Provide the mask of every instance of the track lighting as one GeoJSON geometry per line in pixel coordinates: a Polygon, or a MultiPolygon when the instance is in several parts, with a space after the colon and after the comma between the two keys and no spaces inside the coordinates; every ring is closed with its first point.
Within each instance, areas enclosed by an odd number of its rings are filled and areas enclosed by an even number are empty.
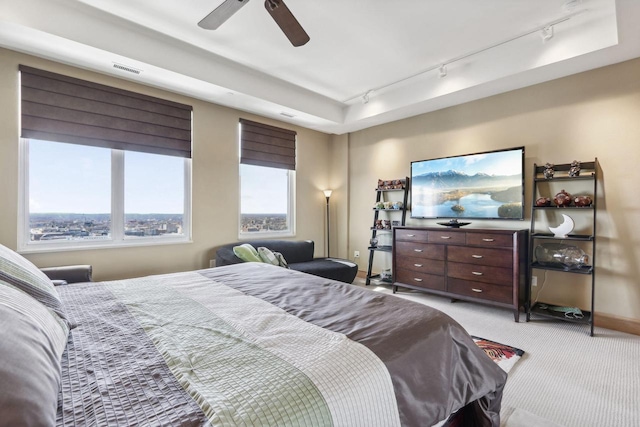
{"type": "Polygon", "coordinates": [[[550,25],[545,27],[541,30],[541,36],[544,43],[554,37],[554,26],[550,25]]]}
{"type": "Polygon", "coordinates": [[[439,68],[439,77],[442,78],[447,76],[447,68],[445,64],[442,64],[439,68]]]}
{"type": "Polygon", "coordinates": [[[369,95],[370,95],[372,91],[370,90],[363,94],[362,98],[362,102],[363,104],[367,104],[369,101],[369,95]]]}

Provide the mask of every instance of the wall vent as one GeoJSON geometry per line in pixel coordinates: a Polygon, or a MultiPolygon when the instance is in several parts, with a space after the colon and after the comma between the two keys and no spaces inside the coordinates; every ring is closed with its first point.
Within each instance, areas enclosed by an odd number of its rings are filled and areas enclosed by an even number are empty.
{"type": "Polygon", "coordinates": [[[113,63],[113,67],[124,71],[136,74],[139,74],[143,71],[132,67],[117,63],[113,63]]]}

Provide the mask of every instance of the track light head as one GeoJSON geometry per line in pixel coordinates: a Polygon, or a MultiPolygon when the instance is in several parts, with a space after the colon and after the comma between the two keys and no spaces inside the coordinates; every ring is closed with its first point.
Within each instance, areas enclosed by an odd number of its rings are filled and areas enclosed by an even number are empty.
{"type": "Polygon", "coordinates": [[[541,36],[544,43],[554,37],[554,26],[550,25],[545,27],[541,30],[541,36]]]}
{"type": "Polygon", "coordinates": [[[442,78],[446,77],[447,75],[447,68],[445,64],[442,64],[439,68],[439,77],[442,78]]]}

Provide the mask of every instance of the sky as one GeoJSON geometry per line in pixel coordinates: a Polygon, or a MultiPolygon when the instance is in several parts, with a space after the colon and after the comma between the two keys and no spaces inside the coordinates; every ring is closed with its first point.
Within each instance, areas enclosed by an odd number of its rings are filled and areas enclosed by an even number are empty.
{"type": "Polygon", "coordinates": [[[477,173],[485,173],[491,175],[502,175],[506,176],[522,174],[522,153],[520,149],[510,151],[504,151],[452,157],[421,162],[412,162],[412,176],[417,176],[426,173],[453,170],[464,172],[468,175],[473,175],[477,173]]]}
{"type": "MultiPolygon", "coordinates": [[[[29,140],[29,208],[31,213],[109,213],[111,209],[111,150],[86,146],[45,141],[29,140]]],[[[125,154],[125,213],[184,213],[184,159],[179,157],[155,155],[128,151],[125,154]]]]}
{"type": "MultiPolygon", "coordinates": [[[[111,213],[111,150],[87,146],[46,141],[29,140],[29,213],[111,213]]],[[[184,213],[184,158],[125,151],[125,213],[184,213]]],[[[288,194],[286,190],[288,185],[288,170],[245,165],[240,165],[242,191],[241,208],[243,213],[287,213],[288,194]]],[[[211,191],[216,191],[217,186],[211,185],[211,191]]]]}

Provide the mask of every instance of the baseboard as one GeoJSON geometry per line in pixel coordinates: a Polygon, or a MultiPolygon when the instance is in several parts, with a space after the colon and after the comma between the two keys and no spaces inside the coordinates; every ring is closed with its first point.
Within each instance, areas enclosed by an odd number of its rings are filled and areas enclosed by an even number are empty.
{"type": "Polygon", "coordinates": [[[636,335],[640,335],[640,320],[596,312],[595,315],[595,324],[596,326],[618,331],[636,335]]]}

